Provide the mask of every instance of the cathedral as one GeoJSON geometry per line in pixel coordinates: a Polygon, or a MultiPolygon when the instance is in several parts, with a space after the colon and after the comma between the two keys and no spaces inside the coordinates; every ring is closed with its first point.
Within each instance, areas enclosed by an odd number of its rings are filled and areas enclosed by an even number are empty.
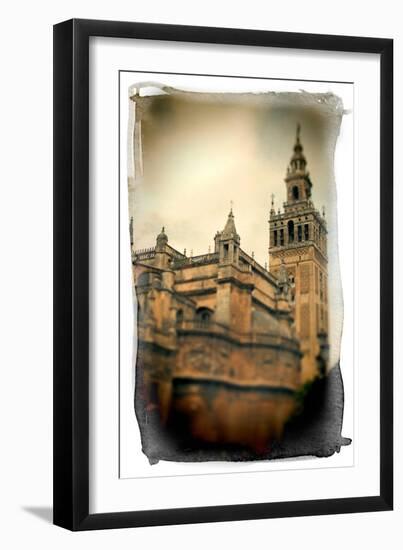
{"type": "Polygon", "coordinates": [[[164,227],[158,235],[154,248],[131,250],[137,307],[136,412],[142,432],[143,451],[153,459],[174,457],[166,435],[170,433],[188,446],[200,444],[253,449],[258,454],[267,450],[268,442],[281,438],[286,423],[295,410],[295,395],[303,383],[325,374],[327,367],[328,341],[326,222],[324,214],[315,209],[311,196],[313,187],[300,139],[300,128],[298,124],[295,147],[285,176],[286,198],[282,211],[274,211],[273,199],[269,222],[269,268],[261,265],[243,250],[232,207],[222,229],[214,237],[213,251],[197,256],[179,252],[170,242],[164,227]]]}

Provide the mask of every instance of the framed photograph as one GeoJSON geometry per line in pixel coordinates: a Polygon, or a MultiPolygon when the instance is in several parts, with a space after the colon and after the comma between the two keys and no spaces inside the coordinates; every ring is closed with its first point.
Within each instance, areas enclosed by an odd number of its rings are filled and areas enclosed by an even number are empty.
{"type": "Polygon", "coordinates": [[[54,524],[73,530],[81,530],[391,510],[393,505],[393,130],[393,40],[384,39],[72,19],[54,26],[54,524]]]}

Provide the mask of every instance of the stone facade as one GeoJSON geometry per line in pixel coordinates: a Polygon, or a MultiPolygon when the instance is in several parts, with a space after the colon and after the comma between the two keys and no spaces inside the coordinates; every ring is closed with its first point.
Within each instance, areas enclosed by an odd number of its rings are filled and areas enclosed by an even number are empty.
{"type": "Polygon", "coordinates": [[[256,450],[267,447],[267,441],[274,437],[280,437],[285,422],[293,411],[295,390],[299,387],[301,352],[294,325],[290,296],[291,290],[287,274],[279,281],[240,248],[240,238],[236,231],[234,217],[231,210],[224,230],[216,234],[214,252],[194,257],[186,256],[171,247],[164,229],[158,236],[155,247],[133,253],[133,268],[138,307],[137,414],[147,424],[147,410],[153,415],[158,411],[158,420],[165,426],[186,426],[186,431],[193,438],[207,443],[231,444],[252,447],[256,450]]]}
{"type": "Polygon", "coordinates": [[[310,198],[312,185],[307,172],[298,130],[297,141],[286,178],[287,198],[283,213],[270,211],[270,272],[241,248],[232,208],[223,230],[215,235],[213,252],[194,257],[181,253],[170,245],[164,227],[158,236],[154,247],[132,252],[133,273],[138,309],[138,353],[136,365],[136,411],[142,434],[143,450],[150,459],[175,459],[175,453],[165,437],[170,432],[189,445],[194,444],[230,446],[252,449],[254,453],[266,452],[272,440],[281,438],[285,424],[295,409],[295,393],[303,383],[325,368],[327,317],[326,222],[315,209],[310,198]]]}

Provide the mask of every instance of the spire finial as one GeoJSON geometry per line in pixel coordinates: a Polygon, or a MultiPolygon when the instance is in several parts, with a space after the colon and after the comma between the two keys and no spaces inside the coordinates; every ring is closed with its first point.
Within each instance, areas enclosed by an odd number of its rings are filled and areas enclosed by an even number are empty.
{"type": "Polygon", "coordinates": [[[270,215],[271,217],[275,215],[274,200],[275,196],[273,192],[271,195],[271,204],[270,215]]]}
{"type": "Polygon", "coordinates": [[[300,136],[301,126],[299,122],[297,123],[296,134],[296,140],[298,144],[300,140],[300,136]]]}
{"type": "Polygon", "coordinates": [[[233,207],[234,203],[233,200],[230,200],[230,215],[234,214],[233,213],[233,207]]]}
{"type": "Polygon", "coordinates": [[[322,209],[322,215],[325,219],[326,215],[325,207],[323,204],[322,209]]]}
{"type": "Polygon", "coordinates": [[[129,230],[130,238],[130,244],[132,245],[134,244],[133,233],[133,217],[131,217],[130,220],[129,230]]]}

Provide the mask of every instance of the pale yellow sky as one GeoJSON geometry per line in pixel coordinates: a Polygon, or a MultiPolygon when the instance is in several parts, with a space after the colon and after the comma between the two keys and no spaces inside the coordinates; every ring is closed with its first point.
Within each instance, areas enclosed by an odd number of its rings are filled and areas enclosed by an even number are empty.
{"type": "Polygon", "coordinates": [[[333,155],[340,122],[340,110],[333,106],[338,104],[333,95],[327,103],[312,94],[285,93],[277,94],[211,94],[176,93],[147,99],[147,106],[142,105],[143,111],[142,133],[144,176],[137,180],[130,201],[130,210],[134,220],[135,249],[154,246],[156,236],[164,225],[171,245],[181,251],[185,248],[195,255],[207,252],[217,230],[223,230],[232,200],[237,230],[241,237],[241,247],[249,253],[254,252],[257,260],[263,265],[268,259],[267,251],[269,240],[268,223],[271,195],[275,193],[275,208],[281,207],[285,197],[285,172],[293,151],[297,121],[301,124],[301,138],[313,184],[313,202],[319,210],[325,205],[329,222],[335,219],[335,190],[333,170],[333,155]]]}

